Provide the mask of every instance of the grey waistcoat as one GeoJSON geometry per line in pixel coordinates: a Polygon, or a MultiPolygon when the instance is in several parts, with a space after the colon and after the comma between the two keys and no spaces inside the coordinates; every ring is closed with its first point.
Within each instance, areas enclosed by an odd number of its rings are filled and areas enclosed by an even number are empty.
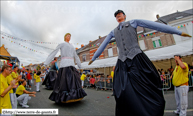
{"type": "Polygon", "coordinates": [[[119,54],[118,59],[120,59],[123,63],[127,58],[132,59],[138,54],[143,52],[142,51],[139,46],[138,43],[137,33],[135,28],[131,26],[129,21],[124,23],[121,30],[119,30],[119,27],[116,27],[114,30],[115,39],[117,44],[117,46],[119,50],[119,54]]]}

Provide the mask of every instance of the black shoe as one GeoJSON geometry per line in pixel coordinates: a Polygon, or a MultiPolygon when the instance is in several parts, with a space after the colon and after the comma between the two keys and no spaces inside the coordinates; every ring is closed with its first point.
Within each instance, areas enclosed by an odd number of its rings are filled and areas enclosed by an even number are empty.
{"type": "Polygon", "coordinates": [[[110,95],[113,96],[114,96],[114,94],[110,95]]]}
{"type": "Polygon", "coordinates": [[[35,92],[41,92],[39,91],[41,90],[37,91],[35,92]]]}

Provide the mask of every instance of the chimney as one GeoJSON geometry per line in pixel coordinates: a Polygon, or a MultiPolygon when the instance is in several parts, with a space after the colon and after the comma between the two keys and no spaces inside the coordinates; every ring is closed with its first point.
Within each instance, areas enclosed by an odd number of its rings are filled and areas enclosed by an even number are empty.
{"type": "Polygon", "coordinates": [[[81,48],[84,47],[83,43],[82,45],[81,43],[81,48]]]}
{"type": "Polygon", "coordinates": [[[101,37],[102,36],[99,36],[99,40],[101,37]]]}
{"type": "Polygon", "coordinates": [[[92,41],[89,41],[90,44],[92,41]]]}

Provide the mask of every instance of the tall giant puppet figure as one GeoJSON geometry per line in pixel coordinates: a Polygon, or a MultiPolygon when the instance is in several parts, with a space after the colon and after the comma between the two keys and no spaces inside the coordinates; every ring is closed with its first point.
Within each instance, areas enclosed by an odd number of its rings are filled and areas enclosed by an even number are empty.
{"type": "Polygon", "coordinates": [[[53,91],[50,96],[49,99],[56,102],[57,103],[65,103],[74,102],[78,101],[82,99],[87,95],[81,86],[80,75],[76,68],[75,69],[74,59],[74,57],[76,61],[79,68],[81,67],[80,59],[76,53],[75,49],[69,42],[71,38],[71,34],[69,33],[67,33],[64,37],[65,42],[62,43],[58,45],[54,51],[49,55],[44,64],[47,65],[50,63],[60,49],[61,53],[61,58],[59,71],[56,79],[55,82],[53,91]]]}
{"type": "Polygon", "coordinates": [[[54,87],[55,81],[57,77],[58,66],[57,63],[57,56],[56,58],[55,56],[54,61],[51,62],[50,72],[49,70],[48,74],[46,74],[46,77],[42,84],[43,85],[45,85],[47,89],[53,89],[54,87]]]}
{"type": "Polygon", "coordinates": [[[89,65],[101,54],[109,42],[114,36],[119,50],[119,54],[114,73],[113,86],[113,92],[115,97],[116,103],[116,116],[122,116],[126,115],[135,116],[163,116],[164,112],[165,102],[162,92],[162,86],[159,74],[154,66],[147,56],[143,53],[138,44],[137,32],[136,31],[137,26],[148,28],[171,34],[175,34],[187,37],[191,37],[191,36],[174,28],[167,25],[154,22],[145,20],[133,20],[125,22],[126,16],[122,10],[117,10],[114,15],[119,25],[107,35],[107,36],[94,55],[92,59],[89,63],[89,65]]]}

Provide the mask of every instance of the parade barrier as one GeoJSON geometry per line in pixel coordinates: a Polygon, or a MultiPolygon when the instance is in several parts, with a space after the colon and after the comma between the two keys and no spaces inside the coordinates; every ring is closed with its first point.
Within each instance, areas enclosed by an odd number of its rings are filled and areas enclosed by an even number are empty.
{"type": "Polygon", "coordinates": [[[90,83],[90,78],[88,78],[84,80],[84,86],[87,88],[91,86],[90,83]]]}
{"type": "MultiPolygon", "coordinates": [[[[104,90],[108,89],[112,90],[113,88],[113,83],[112,78],[106,78],[100,77],[102,78],[96,78],[95,76],[95,84],[96,90],[101,89],[106,89],[104,90]]],[[[172,79],[169,74],[163,74],[165,75],[160,75],[160,78],[163,86],[162,87],[163,92],[168,90],[171,89],[172,85],[172,79]]],[[[190,71],[188,76],[189,78],[189,87],[193,87],[193,77],[191,73],[190,71]]],[[[86,88],[90,87],[90,83],[89,78],[88,78],[84,80],[84,85],[86,88]]]]}
{"type": "MultiPolygon", "coordinates": [[[[95,78],[95,84],[96,90],[101,89],[105,89],[103,90],[110,89],[112,90],[113,88],[113,84],[112,79],[105,78],[101,77],[102,78],[95,78]]],[[[91,86],[91,85],[89,80],[91,79],[88,78],[84,80],[84,86],[87,88],[91,86]]]]}
{"type": "Polygon", "coordinates": [[[191,70],[188,75],[189,75],[189,87],[193,87],[193,76],[191,70]]]}
{"type": "Polygon", "coordinates": [[[162,82],[163,88],[161,89],[166,90],[167,90],[171,88],[172,81],[169,74],[164,74],[166,75],[160,75],[161,80],[162,82]]]}
{"type": "Polygon", "coordinates": [[[95,82],[96,90],[101,89],[106,89],[106,83],[105,78],[101,77],[102,78],[95,78],[95,82]]]}
{"type": "Polygon", "coordinates": [[[166,91],[170,89],[171,88],[172,80],[173,79],[171,79],[169,74],[164,74],[166,75],[160,75],[161,80],[162,84],[162,90],[164,95],[164,91],[166,90],[166,91]]]}
{"type": "Polygon", "coordinates": [[[108,79],[107,77],[106,82],[106,89],[111,89],[112,91],[113,87],[113,83],[112,79],[108,79]]]}

